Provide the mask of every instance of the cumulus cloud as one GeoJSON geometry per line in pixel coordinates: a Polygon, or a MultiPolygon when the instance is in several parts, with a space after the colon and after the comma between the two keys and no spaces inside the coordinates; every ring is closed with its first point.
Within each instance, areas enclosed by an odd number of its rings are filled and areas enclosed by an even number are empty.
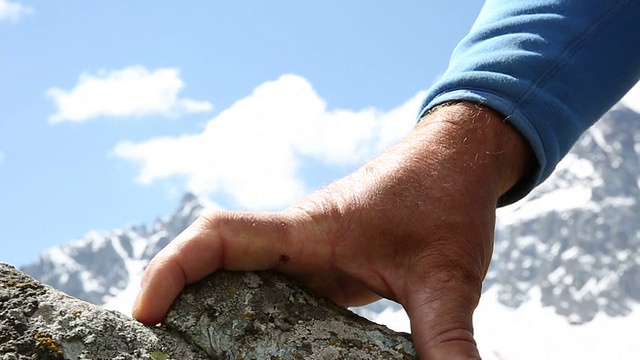
{"type": "Polygon", "coordinates": [[[49,117],[49,122],[56,123],[67,121],[74,122],[81,122],[103,116],[120,117],[153,115],[157,114],[172,117],[187,113],[204,112],[212,109],[214,105],[205,101],[198,101],[186,98],[179,98],[178,93],[184,87],[184,83],[179,76],[179,70],[174,68],[163,68],[152,71],[140,66],[133,66],[118,70],[108,71],[102,70],[95,75],[83,73],[74,88],[68,91],[57,88],[48,89],[46,93],[48,97],[52,98],[57,107],[57,112],[49,117]]]}
{"type": "Polygon", "coordinates": [[[114,152],[117,156],[137,162],[142,166],[137,180],[146,185],[158,180],[176,176],[185,178],[189,190],[199,193],[221,194],[230,198],[239,206],[251,209],[279,208],[290,204],[308,191],[300,173],[300,164],[309,157],[327,166],[356,166],[378,154],[383,149],[397,141],[415,125],[415,117],[424,93],[420,93],[396,108],[386,112],[371,108],[354,111],[345,109],[329,110],[325,102],[304,78],[293,75],[284,75],[278,79],[258,86],[250,95],[238,101],[209,121],[201,133],[186,136],[157,138],[138,143],[122,142],[115,147],[114,152]]]}
{"type": "Polygon", "coordinates": [[[638,113],[640,113],[640,81],[624,96],[620,102],[625,106],[638,113]]]}
{"type": "Polygon", "coordinates": [[[5,156],[4,152],[0,151],[0,165],[2,165],[3,164],[5,160],[5,156]]]}
{"type": "Polygon", "coordinates": [[[12,2],[5,0],[0,0],[0,21],[18,21],[24,16],[32,14],[34,12],[32,8],[24,5],[17,2],[12,2]]]}

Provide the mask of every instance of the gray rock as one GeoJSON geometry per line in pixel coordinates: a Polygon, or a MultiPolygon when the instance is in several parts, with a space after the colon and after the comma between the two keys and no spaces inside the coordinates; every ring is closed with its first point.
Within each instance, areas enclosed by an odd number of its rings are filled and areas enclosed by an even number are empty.
{"type": "Polygon", "coordinates": [[[206,355],[192,347],[178,335],[157,327],[148,327],[115,311],[110,311],[74,298],[36,281],[32,278],[8,265],[0,263],[0,359],[49,359],[53,360],[102,359],[148,359],[157,360],[173,358],[178,359],[207,359],[206,355]]]}
{"type": "Polygon", "coordinates": [[[296,284],[273,272],[219,272],[186,289],[173,305],[164,322],[166,327],[179,333],[214,359],[381,359],[415,359],[414,348],[407,334],[396,333],[383,326],[375,324],[325,299],[312,294],[296,284]]]}
{"type": "Polygon", "coordinates": [[[415,352],[408,334],[394,332],[385,327],[370,322],[327,300],[312,294],[280,275],[269,272],[218,272],[189,287],[178,297],[161,326],[153,327],[146,326],[117,312],[107,310],[74,298],[39,282],[10,266],[0,263],[0,360],[17,359],[150,359],[154,360],[185,359],[415,359],[415,352]]]}

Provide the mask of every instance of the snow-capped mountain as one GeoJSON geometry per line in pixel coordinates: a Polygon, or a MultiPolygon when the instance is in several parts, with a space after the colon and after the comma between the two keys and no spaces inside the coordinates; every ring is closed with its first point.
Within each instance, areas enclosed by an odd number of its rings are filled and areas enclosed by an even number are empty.
{"type": "MultiPolygon", "coordinates": [[[[51,248],[43,253],[36,262],[23,267],[22,270],[39,280],[78,298],[97,304],[107,304],[117,308],[123,297],[132,301],[139,284],[143,270],[151,258],[192,222],[193,222],[204,208],[214,206],[207,200],[187,193],[183,198],[178,210],[172,215],[158,220],[150,226],[136,226],[121,230],[89,233],[60,247],[51,248]]],[[[122,312],[127,312],[128,308],[119,308],[122,312]]]]}
{"type": "MultiPolygon", "coordinates": [[[[484,284],[484,294],[475,319],[478,342],[486,359],[565,359],[634,358],[628,354],[640,354],[640,346],[633,336],[640,327],[640,173],[640,114],[618,104],[581,138],[549,179],[517,204],[499,210],[493,261],[484,284]]],[[[48,250],[35,262],[21,269],[38,279],[77,297],[128,313],[138,288],[141,274],[148,260],[196,218],[203,207],[212,205],[206,200],[187,194],[175,213],[150,225],[106,232],[92,232],[64,246],[48,250]]],[[[355,311],[398,330],[408,331],[408,321],[398,304],[383,301],[355,311]]]]}
{"type": "Polygon", "coordinates": [[[630,312],[632,303],[640,301],[640,147],[640,115],[620,105],[608,113],[578,141],[568,156],[560,163],[552,176],[525,199],[515,205],[500,211],[493,262],[485,282],[485,289],[496,288],[499,301],[505,305],[516,308],[530,297],[532,289],[538,288],[543,306],[549,306],[572,323],[578,324],[590,321],[601,311],[610,316],[624,316],[630,312]]]}

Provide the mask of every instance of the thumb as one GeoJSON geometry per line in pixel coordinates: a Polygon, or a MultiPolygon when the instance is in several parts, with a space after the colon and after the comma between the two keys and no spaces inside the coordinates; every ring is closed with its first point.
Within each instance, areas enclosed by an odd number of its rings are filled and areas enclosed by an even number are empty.
{"type": "Polygon", "coordinates": [[[439,287],[421,291],[412,296],[405,307],[410,318],[413,342],[421,359],[432,360],[481,360],[473,334],[472,316],[479,299],[479,293],[472,292],[451,283],[441,283],[439,287]]]}
{"type": "Polygon", "coordinates": [[[168,309],[185,285],[199,280],[218,269],[239,270],[263,270],[276,267],[280,262],[285,261],[291,256],[288,241],[291,222],[276,213],[215,212],[207,213],[200,217],[154,257],[149,264],[143,276],[141,290],[134,304],[133,317],[144,323],[154,324],[161,321],[168,309]]]}

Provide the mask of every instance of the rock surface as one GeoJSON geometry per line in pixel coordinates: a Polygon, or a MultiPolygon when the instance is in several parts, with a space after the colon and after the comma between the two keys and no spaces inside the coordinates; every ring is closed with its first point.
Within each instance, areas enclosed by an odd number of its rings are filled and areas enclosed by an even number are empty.
{"type": "Polygon", "coordinates": [[[279,275],[268,272],[218,272],[187,288],[176,301],[160,327],[147,327],[121,314],[81,301],[40,283],[9,265],[0,263],[0,360],[39,359],[150,359],[154,360],[185,359],[415,359],[415,353],[409,335],[395,332],[370,322],[332,303],[309,292],[279,275]]]}
{"type": "Polygon", "coordinates": [[[148,327],[117,312],[109,311],[83,301],[78,300],[41,283],[8,265],[0,263],[0,356],[1,360],[26,359],[96,359],[149,359],[158,360],[171,358],[180,359],[207,359],[202,353],[197,351],[178,335],[156,327],[148,327]]]}
{"type": "Polygon", "coordinates": [[[312,294],[294,283],[273,272],[251,273],[220,272],[186,289],[173,305],[164,322],[166,327],[182,334],[211,357],[219,359],[414,359],[414,349],[408,335],[396,333],[383,326],[375,324],[325,299],[312,294]]]}

